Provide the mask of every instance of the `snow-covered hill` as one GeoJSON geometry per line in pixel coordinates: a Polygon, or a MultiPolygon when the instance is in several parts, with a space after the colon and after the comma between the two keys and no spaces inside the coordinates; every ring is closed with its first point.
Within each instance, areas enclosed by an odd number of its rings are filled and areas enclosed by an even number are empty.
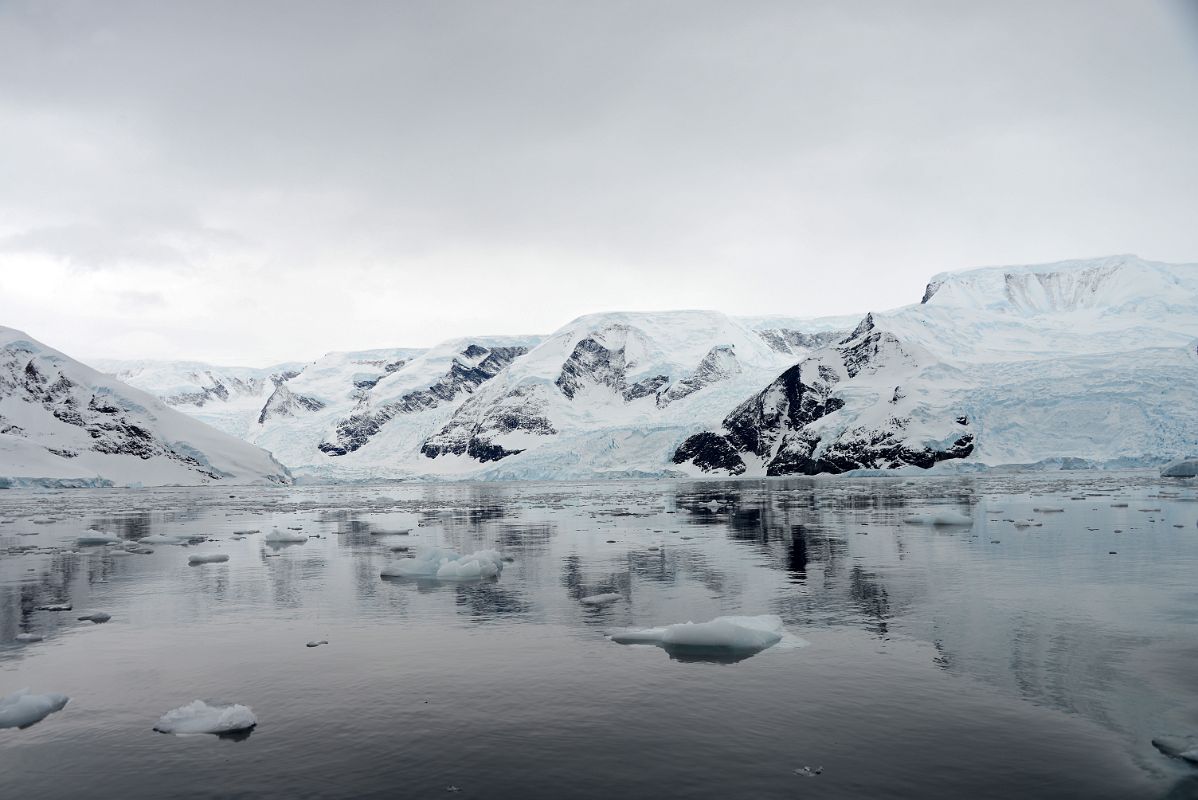
{"type": "Polygon", "coordinates": [[[635,475],[766,475],[925,467],[949,470],[1013,464],[1148,465],[1195,450],[1198,432],[1198,265],[1170,265],[1119,256],[1032,266],[995,267],[936,275],[924,288],[922,302],[852,318],[730,317],[710,311],[593,314],[574,321],[547,337],[460,339],[426,350],[402,349],[331,354],[311,364],[242,371],[188,364],[154,366],[109,362],[105,366],[185,411],[270,450],[299,476],[324,480],[411,478],[537,479],[635,475]]]}
{"type": "Polygon", "coordinates": [[[160,400],[82,364],[16,330],[0,326],[0,486],[29,485],[165,485],[213,483],[291,483],[287,470],[265,451],[242,440],[216,430],[168,406],[160,400]]]}
{"type": "Polygon", "coordinates": [[[852,337],[817,352],[720,422],[685,441],[672,457],[691,473],[729,474],[838,472],[912,465],[924,467],[946,460],[990,465],[1060,463],[1082,466],[1151,464],[1193,449],[1198,429],[1198,265],[1167,265],[1119,255],[1111,258],[1031,266],[989,268],[935,276],[919,304],[870,315],[852,337]],[[872,335],[878,343],[860,374],[850,374],[848,359],[872,335]]]}

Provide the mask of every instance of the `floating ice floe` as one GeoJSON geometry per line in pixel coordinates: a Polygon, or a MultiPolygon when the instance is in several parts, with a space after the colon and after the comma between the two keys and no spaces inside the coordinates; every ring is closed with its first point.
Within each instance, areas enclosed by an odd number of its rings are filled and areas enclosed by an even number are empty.
{"type": "Polygon", "coordinates": [[[21,689],[9,695],[0,697],[0,728],[26,728],[40,721],[49,715],[62,709],[69,701],[69,697],[59,693],[31,694],[28,689],[21,689]]]}
{"type": "Polygon", "coordinates": [[[37,611],[58,612],[63,611],[70,611],[74,609],[71,604],[50,604],[44,605],[36,606],[34,610],[37,611]]]}
{"type": "Polygon", "coordinates": [[[940,526],[961,526],[972,525],[972,519],[967,515],[954,511],[938,511],[929,513],[914,514],[903,517],[903,522],[909,524],[940,526]]]}
{"type": "Polygon", "coordinates": [[[15,640],[24,643],[33,643],[43,641],[44,637],[43,635],[34,633],[22,633],[15,636],[15,640]]]}
{"type": "Polygon", "coordinates": [[[189,556],[188,561],[189,565],[198,565],[212,563],[221,563],[229,561],[229,555],[224,553],[198,553],[189,556]]]}
{"type": "Polygon", "coordinates": [[[494,549],[482,550],[465,555],[435,547],[419,546],[414,557],[401,559],[387,567],[380,573],[385,577],[432,578],[443,580],[472,580],[498,577],[502,573],[503,563],[501,554],[494,549]]]}
{"type": "Polygon", "coordinates": [[[673,659],[687,661],[712,661],[728,663],[739,661],[786,641],[788,647],[797,647],[806,644],[802,639],[788,635],[779,616],[773,615],[755,616],[725,616],[701,623],[690,622],[646,629],[631,629],[611,634],[609,638],[615,643],[655,645],[665,650],[673,659]]]}
{"type": "Polygon", "coordinates": [[[579,602],[586,605],[598,606],[608,604],[619,600],[623,597],[617,593],[603,593],[580,598],[579,602]]]}
{"type": "Polygon", "coordinates": [[[76,619],[80,621],[90,621],[96,624],[101,624],[111,620],[111,615],[105,612],[95,612],[91,614],[80,616],[76,619]]]}
{"type": "Polygon", "coordinates": [[[1063,513],[1065,508],[1055,507],[1037,507],[1033,509],[1034,512],[1043,513],[1063,513]]]}
{"type": "Polygon", "coordinates": [[[76,539],[76,544],[82,546],[94,546],[120,543],[122,539],[115,535],[91,529],[87,531],[76,539]]]}
{"type": "Polygon", "coordinates": [[[1163,466],[1160,471],[1161,477],[1198,477],[1198,456],[1192,456],[1174,460],[1163,466]]]}
{"type": "Polygon", "coordinates": [[[314,640],[306,643],[306,647],[311,648],[317,647],[323,645],[327,645],[329,641],[325,640],[314,640]]]}
{"type": "Polygon", "coordinates": [[[177,535],[171,535],[159,533],[138,539],[138,543],[144,545],[156,544],[161,545],[186,545],[189,541],[189,537],[177,535]]]}
{"type": "Polygon", "coordinates": [[[246,731],[256,726],[257,720],[251,708],[239,704],[211,705],[201,700],[194,700],[192,703],[169,711],[162,716],[154,727],[154,731],[178,735],[201,734],[227,734],[246,731]]]}
{"type": "Polygon", "coordinates": [[[264,541],[268,543],[279,544],[303,543],[308,541],[309,536],[300,532],[289,530],[275,529],[265,535],[264,541]]]}
{"type": "Polygon", "coordinates": [[[1152,744],[1159,751],[1165,755],[1183,760],[1198,765],[1198,737],[1190,736],[1163,736],[1152,739],[1152,744]]]}

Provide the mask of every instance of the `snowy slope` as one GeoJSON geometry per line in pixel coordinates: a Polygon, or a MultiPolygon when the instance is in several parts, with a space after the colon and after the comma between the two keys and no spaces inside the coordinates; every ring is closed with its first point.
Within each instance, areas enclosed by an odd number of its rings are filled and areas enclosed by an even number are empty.
{"type": "Polygon", "coordinates": [[[1083,465],[1130,465],[1152,463],[1192,450],[1198,434],[1198,265],[1170,265],[1119,256],[1034,266],[988,268],[934,276],[919,304],[869,316],[852,338],[813,353],[792,375],[783,377],[720,422],[685,441],[672,458],[689,472],[790,474],[924,466],[951,459],[989,465],[1060,463],[1083,465]],[[881,368],[865,378],[842,373],[846,350],[859,343],[862,327],[884,336],[890,346],[874,356],[881,368]],[[787,393],[817,398],[836,407],[794,416],[787,393]]]}
{"type": "Polygon", "coordinates": [[[539,337],[476,337],[452,340],[424,351],[406,351],[407,359],[386,361],[372,371],[362,354],[329,354],[282,385],[251,431],[248,439],[272,451],[300,475],[318,479],[359,480],[408,477],[423,440],[445,422],[477,389],[539,342],[539,337]]]}
{"type": "Polygon", "coordinates": [[[190,361],[125,361],[100,359],[92,362],[93,367],[124,382],[150,392],[171,406],[238,438],[246,439],[264,404],[278,386],[297,375],[304,367],[304,363],[294,362],[262,368],[220,366],[190,361]]]}
{"type": "Polygon", "coordinates": [[[152,396],[83,365],[13,329],[0,327],[0,485],[119,485],[132,484],[161,485],[213,483],[291,483],[287,471],[266,452],[176,411],[152,396]]]}
{"type": "Polygon", "coordinates": [[[661,475],[667,468],[666,459],[679,439],[696,426],[718,421],[731,404],[793,362],[793,356],[777,352],[750,328],[716,311],[591,314],[569,323],[486,385],[419,449],[423,460],[412,465],[415,474],[466,475],[494,478],[568,478],[598,475],[661,475]]]}

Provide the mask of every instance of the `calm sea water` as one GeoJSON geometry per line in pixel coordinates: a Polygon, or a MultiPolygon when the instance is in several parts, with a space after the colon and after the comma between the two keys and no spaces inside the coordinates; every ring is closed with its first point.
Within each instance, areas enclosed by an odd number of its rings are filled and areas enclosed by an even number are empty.
{"type": "Polygon", "coordinates": [[[25,687],[71,695],[67,708],[26,730],[0,730],[0,798],[148,797],[834,798],[1198,798],[1198,770],[1155,752],[1152,736],[1198,732],[1198,484],[1133,474],[1075,473],[1027,478],[423,485],[275,489],[0,491],[0,695],[25,687]],[[807,647],[769,650],[735,663],[677,661],[660,648],[614,645],[605,633],[730,614],[778,614],[807,647]],[[511,558],[499,580],[460,584],[383,579],[379,573],[400,543],[498,549],[511,558]],[[199,698],[251,705],[260,725],[242,741],[154,734],[161,713],[199,698]],[[196,537],[189,547],[155,545],[153,555],[122,556],[72,543],[89,526],[132,540],[160,532],[196,537]],[[967,514],[972,526],[940,527],[904,523],[906,515],[952,510],[967,514]],[[276,526],[320,537],[276,548],[262,540],[276,526]],[[228,563],[188,566],[190,553],[228,552],[228,563]],[[622,599],[599,609],[578,600],[604,591],[622,599]],[[106,625],[75,620],[93,610],[113,615],[106,625]],[[13,641],[23,631],[46,636],[31,645],[13,641]],[[72,612],[36,611],[52,603],[71,603],[72,612]]]}

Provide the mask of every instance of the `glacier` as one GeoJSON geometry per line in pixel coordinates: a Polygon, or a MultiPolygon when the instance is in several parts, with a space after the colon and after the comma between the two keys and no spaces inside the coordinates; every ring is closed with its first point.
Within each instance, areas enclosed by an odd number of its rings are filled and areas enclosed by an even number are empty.
{"type": "Polygon", "coordinates": [[[171,407],[158,398],[101,373],[37,341],[17,329],[0,327],[0,488],[15,486],[70,486],[242,484],[280,485],[292,482],[288,470],[264,450],[211,427],[171,407]]]}
{"type": "MultiPolygon", "coordinates": [[[[992,469],[1152,468],[1194,452],[1198,437],[1198,264],[1168,264],[1121,255],[1037,265],[998,266],[936,274],[906,306],[827,318],[733,317],[713,311],[611,312],[581,316],[546,336],[461,338],[432,347],[332,353],[308,364],[288,363],[259,369],[142,362],[102,362],[102,366],[178,409],[270,451],[300,481],[569,479],[716,476],[954,474],[992,469]]],[[[69,477],[85,483],[96,476],[74,473],[69,477]]]]}

